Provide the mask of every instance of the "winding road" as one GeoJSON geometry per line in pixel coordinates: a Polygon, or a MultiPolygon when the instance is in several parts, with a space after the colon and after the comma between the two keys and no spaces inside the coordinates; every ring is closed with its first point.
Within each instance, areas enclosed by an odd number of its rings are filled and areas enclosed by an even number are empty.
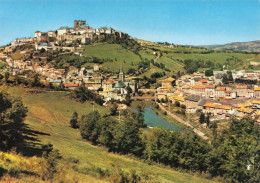
{"type": "Polygon", "coordinates": [[[186,122],[182,119],[176,115],[172,113],[168,110],[162,105],[161,104],[156,102],[163,111],[168,112],[166,113],[175,119],[179,122],[185,125],[186,126],[190,127],[193,131],[193,132],[205,140],[208,140],[209,139],[204,133],[197,129],[196,129],[191,125],[187,122],[186,122]]]}

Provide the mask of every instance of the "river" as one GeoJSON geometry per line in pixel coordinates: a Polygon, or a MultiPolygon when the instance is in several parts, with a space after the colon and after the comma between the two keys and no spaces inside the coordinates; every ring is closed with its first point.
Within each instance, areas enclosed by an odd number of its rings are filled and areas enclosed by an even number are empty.
{"type": "Polygon", "coordinates": [[[160,116],[156,114],[156,113],[152,108],[147,106],[147,107],[144,108],[144,116],[145,124],[150,127],[159,127],[165,129],[177,131],[184,131],[175,125],[166,120],[160,116]]]}

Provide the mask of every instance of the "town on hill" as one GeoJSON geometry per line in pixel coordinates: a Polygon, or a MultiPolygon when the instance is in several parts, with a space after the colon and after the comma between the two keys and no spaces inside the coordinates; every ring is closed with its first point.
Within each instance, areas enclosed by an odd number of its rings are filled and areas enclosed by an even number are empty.
{"type": "MultiPolygon", "coordinates": [[[[85,59],[82,51],[83,45],[87,45],[107,41],[110,39],[120,42],[120,39],[132,39],[126,34],[111,28],[106,28],[92,29],[85,21],[79,20],[74,20],[74,28],[62,27],[56,31],[52,31],[44,32],[36,31],[33,38],[18,38],[14,41],[12,41],[10,46],[6,46],[2,52],[1,57],[6,63],[6,70],[13,75],[26,76],[27,71],[31,71],[40,74],[43,82],[59,85],[63,84],[66,89],[73,90],[83,84],[88,89],[94,91],[104,99],[104,105],[111,100],[125,101],[127,96],[131,96],[138,99],[137,95],[144,93],[149,96],[148,99],[163,103],[165,105],[172,105],[178,103],[185,106],[185,114],[195,113],[199,111],[206,115],[210,115],[209,119],[213,121],[229,119],[232,115],[240,118],[250,114],[253,118],[259,116],[260,92],[259,81],[260,71],[228,70],[223,66],[222,70],[211,70],[190,72],[186,74],[178,72],[177,74],[166,79],[167,75],[157,81],[158,86],[151,88],[141,84],[146,77],[140,78],[136,73],[124,74],[124,62],[119,60],[120,68],[118,72],[109,74],[100,69],[101,65],[98,60],[90,66],[74,65],[69,65],[69,67],[54,67],[50,63],[48,53],[53,53],[50,59],[68,54],[67,56],[76,55],[72,59],[85,59]],[[20,55],[24,53],[24,56],[17,59],[13,53],[17,53],[17,48],[20,55]]],[[[151,55],[157,57],[151,62],[155,62],[163,53],[156,50],[151,55]]],[[[137,40],[143,45],[152,44],[152,42],[137,40]]],[[[171,48],[172,45],[168,46],[164,44],[163,47],[171,48]]],[[[174,70],[174,68],[168,68],[167,69],[174,70]]],[[[154,81],[149,82],[154,84],[154,81]]]]}
{"type": "MultiPolygon", "coordinates": [[[[63,144],[74,141],[73,146],[77,149],[76,156],[81,160],[70,158],[67,163],[68,171],[85,174],[116,182],[123,180],[127,182],[162,182],[174,175],[159,176],[160,180],[155,179],[162,169],[156,163],[182,170],[196,172],[219,181],[226,180],[232,182],[257,179],[257,156],[255,151],[257,142],[257,129],[260,124],[260,59],[259,54],[227,50],[213,50],[188,46],[184,46],[167,43],[156,43],[139,39],[134,39],[126,33],[105,27],[97,29],[92,28],[83,20],[74,20],[74,28],[62,27],[57,30],[45,32],[36,31],[33,38],[17,38],[9,44],[0,49],[0,83],[3,90],[9,85],[13,94],[25,98],[24,102],[29,106],[29,124],[35,128],[42,128],[50,134],[33,132],[29,131],[31,136],[35,134],[59,147],[64,154],[72,156],[71,144],[63,144]],[[157,175],[142,173],[140,177],[131,169],[124,172],[114,164],[106,166],[111,168],[98,167],[94,162],[92,166],[89,157],[85,159],[85,151],[92,151],[99,154],[95,157],[100,165],[104,163],[100,156],[105,159],[108,155],[102,154],[105,149],[109,153],[130,154],[136,158],[142,159],[142,166],[154,165],[150,172],[156,171],[157,175]],[[179,132],[161,129],[160,126],[147,126],[145,115],[153,115],[151,118],[160,119],[165,123],[178,126],[179,132]],[[230,166],[228,159],[235,150],[236,154],[230,166]],[[250,139],[255,147],[247,152],[250,139]],[[240,147],[233,144],[247,143],[241,151],[240,147]],[[233,168],[241,164],[242,173],[233,168]],[[147,105],[154,114],[147,114],[147,105]],[[94,145],[99,145],[103,148],[93,150],[94,145]],[[243,160],[237,159],[243,152],[243,160]],[[88,167],[80,166],[81,161],[88,167]],[[50,135],[55,129],[55,137],[50,135]],[[68,120],[68,114],[73,117],[68,120]],[[223,149],[228,149],[227,155],[223,149]],[[232,139],[232,143],[226,141],[232,139]]],[[[59,173],[56,163],[57,159],[61,158],[51,145],[46,145],[40,148],[44,151],[41,155],[47,161],[43,168],[46,172],[30,167],[31,174],[45,181],[52,180],[54,175],[59,173]]],[[[5,104],[12,104],[0,110],[0,114],[9,123],[18,112],[23,116],[17,122],[24,120],[28,111],[20,99],[14,100],[7,94],[1,91],[0,99],[5,104]],[[15,106],[19,106],[22,110],[17,112],[15,106]],[[9,110],[12,115],[3,115],[9,110]]],[[[109,161],[124,161],[124,166],[128,166],[129,161],[136,166],[136,161],[118,158],[113,155],[108,157],[109,161]]],[[[9,143],[8,128],[7,133],[0,133],[5,139],[4,143],[0,143],[0,148],[13,148],[9,143]]],[[[14,159],[21,155],[13,154],[8,154],[14,159]]],[[[36,159],[35,162],[39,167],[41,159],[36,159]]],[[[182,177],[185,183],[189,180],[182,177]]],[[[195,182],[202,182],[194,178],[195,182]]]]}

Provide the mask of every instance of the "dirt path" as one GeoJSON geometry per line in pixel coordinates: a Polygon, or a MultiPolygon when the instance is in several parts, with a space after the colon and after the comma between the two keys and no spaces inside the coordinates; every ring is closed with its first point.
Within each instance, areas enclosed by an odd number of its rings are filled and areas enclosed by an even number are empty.
{"type": "Polygon", "coordinates": [[[190,124],[182,119],[176,115],[172,113],[159,103],[157,103],[162,110],[166,112],[168,112],[166,113],[175,119],[179,122],[185,125],[186,126],[190,127],[193,131],[193,132],[205,140],[206,140],[210,139],[206,136],[205,135],[204,133],[197,129],[196,129],[190,124]]]}

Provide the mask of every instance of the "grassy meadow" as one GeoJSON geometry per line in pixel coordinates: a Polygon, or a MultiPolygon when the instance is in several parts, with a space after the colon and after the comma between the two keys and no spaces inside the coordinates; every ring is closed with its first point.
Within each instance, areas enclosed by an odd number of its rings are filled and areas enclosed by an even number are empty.
{"type": "Polygon", "coordinates": [[[96,44],[90,45],[85,46],[84,52],[84,56],[91,57],[95,57],[100,59],[109,60],[102,64],[102,70],[112,72],[118,72],[122,62],[124,65],[124,69],[126,72],[130,68],[136,68],[136,66],[132,65],[132,63],[136,63],[141,61],[141,58],[137,55],[133,53],[133,52],[122,47],[121,45],[117,44],[97,43],[96,44]]]}
{"type": "MultiPolygon", "coordinates": [[[[138,65],[137,64],[143,60],[147,59],[150,60],[155,60],[155,62],[165,64],[165,68],[169,69],[169,72],[161,69],[157,67],[153,66],[145,72],[138,77],[149,76],[155,72],[165,72],[167,77],[171,76],[179,71],[185,72],[184,65],[183,61],[188,59],[195,60],[203,60],[205,64],[208,61],[214,62],[215,66],[221,67],[223,65],[228,65],[228,69],[248,69],[250,61],[260,62],[260,55],[252,54],[238,53],[230,51],[215,51],[207,54],[208,50],[204,49],[184,47],[175,47],[171,48],[157,45],[158,46],[142,46],[137,54],[125,48],[118,44],[98,43],[93,44],[85,46],[83,54],[88,57],[96,57],[100,59],[104,59],[104,63],[101,65],[101,69],[105,71],[117,73],[119,70],[122,63],[125,72],[127,72],[130,68],[137,69],[138,65]],[[154,52],[158,53],[161,52],[160,58],[156,59],[154,52]],[[231,61],[227,61],[228,58],[231,61]]],[[[87,63],[85,66],[94,64],[87,63]]],[[[199,68],[204,70],[209,68],[199,68]]]]}
{"type": "MultiPolygon", "coordinates": [[[[139,174],[152,176],[158,182],[174,182],[178,183],[187,182],[201,182],[199,183],[214,182],[186,173],[182,173],[161,165],[153,164],[155,165],[149,165],[132,157],[119,155],[112,153],[108,153],[105,148],[91,145],[90,143],[83,140],[80,135],[79,130],[70,128],[69,125],[69,121],[74,111],[77,111],[80,115],[88,113],[93,110],[92,104],[88,102],[82,104],[71,100],[65,96],[67,92],[52,92],[33,94],[27,94],[30,89],[19,87],[11,87],[5,90],[15,96],[20,96],[25,104],[28,108],[29,112],[25,122],[32,129],[41,133],[34,137],[37,139],[37,143],[44,144],[50,143],[54,145],[54,148],[59,150],[64,160],[59,165],[61,169],[65,169],[64,171],[68,173],[67,177],[68,181],[72,178],[81,182],[95,182],[100,181],[105,182],[106,180],[83,173],[92,167],[96,167],[105,170],[112,170],[119,166],[124,172],[130,172],[134,170],[139,174]],[[69,162],[71,159],[80,161],[77,164],[69,162]]],[[[109,109],[95,105],[94,109],[99,111],[102,114],[108,113],[109,109]]],[[[59,180],[60,176],[55,179],[59,180]]]]}

